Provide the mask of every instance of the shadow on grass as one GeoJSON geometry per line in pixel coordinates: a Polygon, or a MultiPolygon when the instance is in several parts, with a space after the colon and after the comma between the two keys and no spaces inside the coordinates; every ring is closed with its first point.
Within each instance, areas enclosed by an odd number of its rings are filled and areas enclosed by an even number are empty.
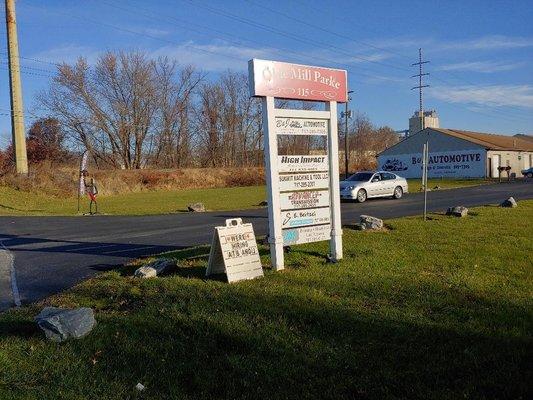
{"type": "Polygon", "coordinates": [[[37,212],[43,212],[46,210],[38,209],[29,209],[31,210],[25,209],[21,209],[10,206],[4,205],[5,204],[0,204],[0,208],[3,208],[9,210],[20,212],[30,212],[28,213],[37,212]]]}
{"type": "MultiPolygon", "coordinates": [[[[194,290],[176,287],[180,294],[167,293],[161,298],[147,298],[141,307],[128,317],[110,316],[100,323],[98,333],[71,344],[69,348],[82,358],[87,357],[87,349],[100,349],[103,355],[100,363],[84,371],[74,371],[61,365],[50,369],[49,381],[77,373],[90,373],[104,390],[119,381],[124,388],[137,379],[148,387],[148,398],[249,398],[251,387],[255,398],[334,399],[408,398],[412,399],[473,398],[527,398],[531,369],[528,360],[528,340],[514,334],[506,336],[469,330],[466,326],[409,321],[378,313],[371,315],[354,309],[346,303],[308,297],[309,289],[306,285],[268,291],[263,287],[247,285],[211,286],[194,290]],[[114,332],[120,332],[123,339],[116,341],[114,332]],[[155,371],[166,371],[164,376],[155,371]],[[221,290],[223,298],[216,296],[221,290]]],[[[486,308],[498,310],[498,317],[525,321],[524,309],[477,299],[477,305],[470,315],[481,323],[486,316],[481,310],[486,308]]],[[[58,389],[50,385],[51,394],[58,389]]],[[[119,393],[109,398],[121,398],[119,393]]]]}
{"type": "Polygon", "coordinates": [[[0,339],[10,337],[14,337],[29,338],[38,336],[42,335],[36,323],[21,316],[15,313],[8,315],[4,314],[5,318],[0,318],[0,339]]]}

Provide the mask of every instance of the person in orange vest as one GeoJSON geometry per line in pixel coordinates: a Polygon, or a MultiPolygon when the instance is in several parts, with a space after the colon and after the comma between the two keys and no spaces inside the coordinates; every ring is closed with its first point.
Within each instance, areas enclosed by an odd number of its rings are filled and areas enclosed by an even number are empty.
{"type": "Polygon", "coordinates": [[[89,215],[98,214],[98,209],[97,200],[98,190],[94,178],[87,179],[89,174],[87,170],[83,170],[82,173],[85,190],[90,200],[89,208],[90,210],[89,215]],[[93,203],[95,207],[95,211],[93,213],[93,203]]]}

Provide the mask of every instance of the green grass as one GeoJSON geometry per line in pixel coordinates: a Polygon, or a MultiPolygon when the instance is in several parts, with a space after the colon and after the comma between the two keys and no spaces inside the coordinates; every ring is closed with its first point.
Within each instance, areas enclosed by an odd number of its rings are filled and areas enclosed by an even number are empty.
{"type": "MultiPolygon", "coordinates": [[[[252,186],[248,187],[241,187],[206,189],[196,189],[173,191],[151,191],[99,197],[99,211],[104,214],[121,215],[138,215],[165,214],[185,211],[188,204],[195,202],[203,202],[209,210],[229,210],[253,208],[266,199],[266,191],[264,186],[252,186]]],[[[77,197],[57,198],[38,193],[30,193],[17,190],[7,187],[0,187],[0,215],[77,215],[77,197]]],[[[488,181],[480,179],[444,180],[435,179],[429,179],[428,187],[433,188],[438,185],[443,189],[483,184],[488,181]]],[[[420,180],[409,180],[409,192],[418,192],[420,188],[420,180]]],[[[88,202],[85,196],[81,202],[81,212],[88,212],[88,202]]]]}
{"type": "MultiPolygon", "coordinates": [[[[266,196],[264,186],[219,188],[209,189],[196,189],[173,191],[151,191],[110,196],[102,196],[98,198],[99,211],[104,214],[123,215],[136,215],[165,214],[186,211],[188,204],[195,202],[203,202],[208,210],[244,209],[257,207],[260,202],[265,200],[266,196]]],[[[0,215],[77,215],[77,197],[58,198],[32,193],[18,191],[7,187],[0,187],[0,215]]],[[[85,196],[81,202],[81,212],[88,212],[88,201],[85,196]]]]}
{"type": "MultiPolygon", "coordinates": [[[[338,264],[327,264],[323,256],[328,251],[326,243],[296,246],[286,258],[288,268],[280,273],[266,270],[264,278],[232,284],[203,279],[209,248],[201,247],[166,254],[179,260],[180,268],[171,276],[139,281],[129,277],[135,266],[107,272],[45,302],[59,306],[88,306],[95,309],[98,325],[88,337],[60,344],[47,342],[31,320],[44,304],[25,307],[0,315],[0,399],[241,399],[531,399],[533,377],[532,370],[533,286],[532,271],[533,201],[522,201],[516,209],[484,207],[471,210],[471,215],[462,219],[433,214],[426,224],[418,218],[406,218],[387,221],[387,230],[378,232],[344,230],[344,259],[338,264]],[[148,387],[144,393],[134,393],[138,381],[148,387]]],[[[261,248],[264,265],[269,264],[266,249],[261,248]]]]}
{"type": "MultiPolygon", "coordinates": [[[[428,188],[433,189],[438,186],[442,189],[447,189],[463,187],[474,186],[493,182],[491,180],[483,179],[482,178],[478,179],[440,179],[436,178],[434,179],[428,179],[428,188]]],[[[421,179],[408,179],[409,191],[412,193],[420,191],[422,186],[421,183],[421,179]]]]}

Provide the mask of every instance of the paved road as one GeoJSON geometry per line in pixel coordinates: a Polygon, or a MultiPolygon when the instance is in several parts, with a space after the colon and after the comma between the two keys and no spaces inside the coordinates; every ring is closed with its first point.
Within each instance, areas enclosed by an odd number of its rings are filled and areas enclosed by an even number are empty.
{"type": "MultiPolygon", "coordinates": [[[[266,209],[252,210],[195,214],[181,214],[150,216],[40,217],[0,217],[0,247],[5,246],[15,258],[15,270],[22,303],[32,302],[65,289],[101,271],[113,268],[133,258],[210,242],[214,226],[223,225],[226,218],[241,217],[247,222],[253,222],[257,236],[267,232],[266,209]]],[[[533,197],[533,183],[515,182],[432,192],[428,193],[429,211],[442,211],[452,205],[472,206],[498,203],[512,195],[517,201],[533,197]]],[[[360,214],[369,214],[384,219],[421,214],[423,197],[421,193],[407,195],[400,200],[382,199],[370,200],[363,204],[342,203],[342,223],[355,222],[360,214]]],[[[3,289],[0,295],[0,308],[11,295],[3,289]]],[[[5,266],[0,265],[0,280],[8,274],[5,266]]]]}

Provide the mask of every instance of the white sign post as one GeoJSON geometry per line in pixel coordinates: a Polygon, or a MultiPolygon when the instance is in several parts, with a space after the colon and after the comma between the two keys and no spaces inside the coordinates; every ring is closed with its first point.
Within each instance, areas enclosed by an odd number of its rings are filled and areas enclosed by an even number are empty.
{"type": "Polygon", "coordinates": [[[262,97],[262,107],[269,227],[269,238],[272,266],[276,271],[284,268],[283,246],[329,240],[330,244],[330,256],[334,261],[342,259],[342,235],[340,210],[337,114],[337,102],[347,102],[347,88],[346,71],[254,59],[249,62],[249,72],[251,96],[262,97]],[[327,155],[278,155],[278,135],[308,135],[327,136],[328,146],[327,155]],[[282,109],[275,108],[275,98],[279,98],[325,102],[325,111],[282,109]]]}

